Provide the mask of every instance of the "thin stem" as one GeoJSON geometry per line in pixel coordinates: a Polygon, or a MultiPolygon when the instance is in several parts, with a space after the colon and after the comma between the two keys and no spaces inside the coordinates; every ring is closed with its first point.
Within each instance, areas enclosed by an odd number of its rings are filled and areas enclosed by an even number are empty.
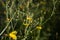
{"type": "Polygon", "coordinates": [[[56,13],[54,12],[56,8],[55,7],[57,1],[55,1],[53,0],[53,5],[54,5],[51,16],[47,19],[46,20],[43,24],[42,22],[42,25],[46,23],[47,21],[51,19],[51,17],[56,13]]]}
{"type": "Polygon", "coordinates": [[[16,13],[14,13],[13,17],[11,19],[7,24],[5,28],[4,28],[0,34],[0,37],[8,27],[10,23],[14,17],[16,13]]]}

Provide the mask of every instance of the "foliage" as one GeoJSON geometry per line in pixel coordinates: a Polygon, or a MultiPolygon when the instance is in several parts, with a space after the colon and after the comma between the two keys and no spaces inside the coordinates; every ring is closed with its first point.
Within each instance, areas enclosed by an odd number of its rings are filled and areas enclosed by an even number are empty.
{"type": "MultiPolygon", "coordinates": [[[[2,5],[1,4],[2,8],[1,6],[0,9],[2,9],[1,14],[0,12],[1,17],[0,15],[1,20],[0,25],[1,23],[0,28],[1,26],[0,31],[1,40],[12,40],[15,36],[15,38],[18,37],[16,38],[18,39],[14,39],[15,40],[49,40],[50,35],[51,37],[51,32],[54,30],[53,27],[54,29],[56,24],[53,24],[57,22],[55,22],[57,17],[56,18],[56,14],[59,12],[57,11],[58,9],[57,3],[59,6],[59,2],[58,4],[59,0],[2,0],[0,1],[2,5]],[[12,35],[13,37],[13,38],[12,38],[10,34],[10,38],[9,36],[10,32],[15,31],[16,29],[17,35],[12,34],[14,35],[12,35]]],[[[58,19],[60,20],[59,17],[58,19]]]]}

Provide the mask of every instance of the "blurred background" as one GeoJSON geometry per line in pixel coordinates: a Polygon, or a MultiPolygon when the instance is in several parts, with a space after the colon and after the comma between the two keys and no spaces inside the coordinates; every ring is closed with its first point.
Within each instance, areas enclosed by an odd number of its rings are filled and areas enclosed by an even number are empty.
{"type": "Polygon", "coordinates": [[[8,38],[10,37],[6,36],[5,35],[5,34],[9,34],[11,31],[16,30],[18,32],[17,35],[17,40],[24,40],[24,38],[25,36],[26,38],[25,34],[26,36],[27,34],[27,38],[25,40],[60,40],[60,0],[0,0],[0,34],[1,34],[0,39],[3,40],[13,40],[8,38]],[[8,25],[8,26],[2,34],[1,33],[4,29],[7,25],[8,25]],[[40,30],[39,28],[37,29],[36,30],[36,26],[41,26],[40,30]],[[24,26],[29,26],[27,28],[24,26]],[[25,32],[26,30],[26,34],[25,32]]]}

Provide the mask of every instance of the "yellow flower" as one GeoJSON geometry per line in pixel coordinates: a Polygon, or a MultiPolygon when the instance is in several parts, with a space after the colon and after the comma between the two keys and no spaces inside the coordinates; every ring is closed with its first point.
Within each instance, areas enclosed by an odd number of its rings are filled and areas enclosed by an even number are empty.
{"type": "Polygon", "coordinates": [[[9,33],[9,37],[13,39],[14,40],[18,39],[17,38],[16,33],[17,35],[17,31],[11,31],[13,32],[9,33]]]}
{"type": "Polygon", "coordinates": [[[30,25],[26,23],[27,24],[23,23],[23,25],[25,25],[27,27],[30,25]]]}
{"type": "Polygon", "coordinates": [[[28,19],[31,23],[32,22],[32,18],[28,16],[27,17],[27,21],[28,19]]]}
{"type": "Polygon", "coordinates": [[[27,20],[32,20],[32,18],[31,17],[27,17],[27,20]]]}
{"type": "Polygon", "coordinates": [[[37,26],[36,29],[41,30],[43,28],[41,26],[37,26]]]}

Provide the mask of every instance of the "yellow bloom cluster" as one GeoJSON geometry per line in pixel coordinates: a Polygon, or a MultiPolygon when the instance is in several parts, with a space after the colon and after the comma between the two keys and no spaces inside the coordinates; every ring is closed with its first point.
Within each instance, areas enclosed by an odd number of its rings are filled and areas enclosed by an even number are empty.
{"type": "Polygon", "coordinates": [[[26,23],[27,24],[23,23],[23,25],[25,25],[27,27],[30,25],[26,23]]]}
{"type": "Polygon", "coordinates": [[[28,18],[26,19],[31,21],[33,19],[30,17],[26,17],[28,18]]]}
{"type": "Polygon", "coordinates": [[[27,20],[29,20],[29,22],[32,22],[33,19],[31,17],[27,16],[27,20]]]}
{"type": "Polygon", "coordinates": [[[13,39],[14,40],[18,39],[17,38],[16,33],[17,35],[17,31],[11,31],[13,32],[9,33],[9,37],[13,39]]]}
{"type": "Polygon", "coordinates": [[[43,28],[41,26],[37,26],[36,29],[41,30],[43,28]]]}

